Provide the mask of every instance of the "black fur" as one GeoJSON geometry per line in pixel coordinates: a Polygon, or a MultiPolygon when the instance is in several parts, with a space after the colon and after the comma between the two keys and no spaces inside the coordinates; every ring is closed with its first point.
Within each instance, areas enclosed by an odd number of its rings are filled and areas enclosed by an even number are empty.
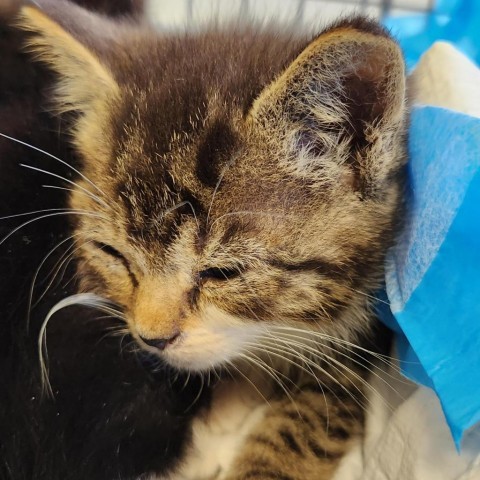
{"type": "MultiPolygon", "coordinates": [[[[55,398],[42,397],[39,371],[37,340],[40,326],[48,310],[61,298],[75,291],[72,266],[68,268],[59,284],[54,283],[45,297],[32,311],[29,328],[27,328],[27,309],[29,289],[36,269],[49,250],[70,234],[71,228],[66,216],[56,216],[35,222],[20,230],[0,246],[0,480],[132,479],[148,473],[166,471],[180,456],[188,439],[190,420],[207,395],[197,399],[200,385],[195,379],[184,386],[184,378],[171,383],[169,374],[164,367],[146,362],[128,347],[129,339],[108,335],[108,328],[121,325],[116,319],[99,319],[100,313],[83,308],[69,308],[54,316],[48,328],[48,345],[51,382],[55,398]]],[[[51,85],[50,76],[38,63],[32,64],[20,50],[23,35],[2,24],[0,30],[0,132],[30,143],[74,164],[77,160],[69,149],[61,120],[45,113],[45,100],[51,85]]],[[[23,163],[71,177],[71,173],[51,158],[4,138],[0,138],[0,217],[31,211],[65,206],[64,191],[42,189],[41,184],[59,184],[53,178],[18,166],[23,163]]],[[[44,266],[34,293],[34,301],[48,285],[42,281],[68,246],[67,241],[44,266]]],[[[15,227],[37,215],[0,220],[0,240],[15,227]]],[[[106,10],[116,14],[125,13],[115,2],[104,2],[106,10]]]]}

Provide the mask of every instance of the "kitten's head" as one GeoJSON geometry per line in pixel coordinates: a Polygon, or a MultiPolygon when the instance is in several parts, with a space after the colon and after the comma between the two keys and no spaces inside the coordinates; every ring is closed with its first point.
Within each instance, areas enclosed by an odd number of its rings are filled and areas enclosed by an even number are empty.
{"type": "Polygon", "coordinates": [[[74,111],[73,140],[84,165],[70,200],[72,208],[93,213],[78,216],[75,228],[81,289],[107,297],[123,307],[132,333],[141,344],[181,369],[202,370],[241,358],[246,351],[271,345],[274,337],[301,343],[297,328],[350,339],[368,329],[368,297],[381,283],[385,251],[390,244],[401,193],[401,173],[404,162],[404,65],[399,47],[378,25],[362,19],[340,22],[307,43],[290,36],[243,29],[168,37],[134,25],[113,23],[70,5],[54,2],[48,16],[33,7],[23,9],[22,27],[32,31],[31,49],[59,75],[54,102],[59,112],[74,111]]]}

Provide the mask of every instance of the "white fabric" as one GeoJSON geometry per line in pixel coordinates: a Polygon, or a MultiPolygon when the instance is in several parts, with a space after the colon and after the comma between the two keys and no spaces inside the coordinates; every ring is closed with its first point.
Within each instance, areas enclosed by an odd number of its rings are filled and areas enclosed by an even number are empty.
{"type": "MultiPolygon", "coordinates": [[[[463,440],[461,454],[457,452],[438,400],[434,392],[427,388],[417,386],[407,381],[391,368],[389,373],[379,373],[374,386],[377,393],[372,395],[371,405],[367,413],[367,430],[365,439],[362,444],[358,444],[343,461],[334,480],[480,480],[480,426],[469,432],[463,440]]],[[[415,104],[441,106],[480,118],[480,70],[467,58],[448,43],[438,41],[423,57],[409,79],[410,101],[415,104]]]]}
{"type": "Polygon", "coordinates": [[[422,105],[432,105],[447,108],[476,117],[480,117],[480,69],[464,55],[447,42],[436,42],[422,57],[409,79],[409,87],[412,103],[422,105]]]}
{"type": "Polygon", "coordinates": [[[379,372],[379,377],[373,386],[378,393],[372,395],[371,405],[367,415],[367,434],[363,444],[359,444],[345,457],[333,480],[480,480],[480,427],[468,434],[463,443],[461,455],[457,452],[437,398],[433,391],[425,387],[416,386],[391,370],[388,374],[379,372]]]}

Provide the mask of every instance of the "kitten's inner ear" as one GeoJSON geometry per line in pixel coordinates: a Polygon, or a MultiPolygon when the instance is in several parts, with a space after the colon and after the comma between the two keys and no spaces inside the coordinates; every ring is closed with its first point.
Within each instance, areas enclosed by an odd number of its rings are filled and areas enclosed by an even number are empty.
{"type": "MultiPolygon", "coordinates": [[[[379,143],[402,125],[404,116],[405,78],[403,57],[397,44],[376,24],[361,19],[342,23],[317,37],[272,84],[265,89],[255,102],[250,113],[250,119],[286,139],[304,156],[337,158],[337,164],[354,163],[358,152],[372,147],[375,142],[379,143]]],[[[354,169],[362,169],[357,164],[354,169]]],[[[314,167],[314,161],[308,165],[314,167]]]]}
{"type": "Polygon", "coordinates": [[[118,95],[118,86],[108,68],[102,64],[94,53],[90,51],[57,23],[50,18],[37,8],[29,6],[22,8],[18,23],[19,27],[34,34],[30,39],[27,46],[38,58],[59,74],[60,81],[57,85],[55,99],[57,108],[60,113],[72,110],[76,110],[85,113],[95,108],[95,104],[118,95]]]}

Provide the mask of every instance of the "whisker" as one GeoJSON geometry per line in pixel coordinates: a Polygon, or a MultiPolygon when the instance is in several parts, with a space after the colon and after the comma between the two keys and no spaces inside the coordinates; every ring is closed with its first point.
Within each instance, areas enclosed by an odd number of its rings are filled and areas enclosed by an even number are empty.
{"type": "Polygon", "coordinates": [[[197,395],[193,401],[184,411],[184,413],[188,413],[189,410],[194,406],[201,396],[202,393],[205,385],[205,381],[204,376],[203,374],[200,374],[201,384],[199,391],[197,395]]]}
{"type": "MultiPolygon", "coordinates": [[[[44,297],[55,281],[55,280],[63,268],[63,272],[59,278],[59,282],[62,280],[66,270],[76,252],[90,241],[85,241],[83,244],[74,248],[77,245],[72,244],[61,257],[50,272],[49,272],[48,276],[51,276],[50,280],[45,288],[39,297],[32,306],[32,309],[36,307],[44,297]]],[[[71,236],[77,236],[81,234],[81,232],[71,236]]]]}
{"type": "MultiPolygon", "coordinates": [[[[289,340],[282,340],[289,345],[295,345],[311,354],[314,358],[318,358],[322,357],[341,365],[345,368],[350,368],[334,357],[329,355],[322,349],[314,349],[301,342],[289,340]]],[[[352,362],[364,368],[381,381],[387,386],[396,394],[401,398],[402,398],[401,394],[385,379],[372,369],[364,365],[359,361],[336,349],[334,349],[335,353],[342,356],[352,362]]],[[[350,369],[351,373],[358,375],[358,378],[367,385],[370,386],[370,384],[357,374],[350,369]]],[[[324,344],[318,344],[319,346],[326,347],[330,349],[331,347],[324,344]]],[[[396,378],[391,375],[388,375],[393,379],[396,378]]],[[[376,366],[372,363],[368,362],[374,367],[376,366]]],[[[281,337],[277,337],[281,340],[281,337]]]]}
{"type": "MultiPolygon", "coordinates": [[[[65,191],[72,192],[84,195],[92,199],[98,203],[104,205],[99,197],[95,195],[91,192],[87,193],[85,191],[81,190],[76,190],[72,188],[65,187],[54,185],[46,184],[42,184],[41,187],[43,188],[60,190],[65,191]]],[[[109,206],[110,210],[113,207],[109,206]]],[[[79,188],[81,187],[77,185],[78,189],[79,188]]]]}
{"type": "MultiPolygon", "coordinates": [[[[181,207],[184,205],[188,205],[191,209],[197,225],[197,226],[199,230],[199,224],[197,216],[193,206],[191,202],[189,201],[182,201],[166,209],[159,214],[159,218],[161,218],[181,207]]],[[[152,226],[154,225],[154,221],[152,219],[149,223],[151,227],[152,226]]]]}
{"type": "Polygon", "coordinates": [[[379,302],[389,306],[391,305],[390,302],[384,300],[375,296],[374,296],[353,288],[347,285],[342,285],[344,289],[345,288],[368,298],[369,299],[376,301],[374,302],[379,302]]]}
{"type": "Polygon", "coordinates": [[[259,368],[263,371],[276,382],[286,395],[295,407],[299,413],[298,407],[296,403],[293,399],[290,393],[281,380],[276,373],[278,373],[273,367],[268,365],[264,362],[256,355],[249,351],[248,353],[256,358],[252,358],[246,354],[239,354],[238,356],[248,361],[259,368]]]}
{"type": "Polygon", "coordinates": [[[198,230],[200,230],[200,227],[198,219],[194,208],[191,202],[189,201],[184,201],[175,208],[178,208],[184,205],[188,205],[190,208],[193,214],[197,227],[198,230]]]}
{"type": "Polygon", "coordinates": [[[0,240],[0,246],[9,238],[22,228],[36,221],[56,216],[69,215],[81,215],[90,216],[94,218],[99,218],[108,221],[108,218],[100,214],[99,214],[84,210],[70,210],[68,211],[56,212],[40,216],[23,223],[19,226],[14,229],[8,234],[0,240]]]}
{"type": "Polygon", "coordinates": [[[75,168],[67,162],[55,156],[50,153],[28,143],[7,135],[0,132],[0,136],[25,146],[41,153],[59,162],[67,167],[73,171],[81,177],[93,187],[106,198],[108,197],[99,187],[81,172],[75,168]]]}
{"type": "MultiPolygon", "coordinates": [[[[340,386],[352,399],[361,409],[365,408],[347,387],[344,385],[335,377],[324,368],[319,365],[304,355],[297,351],[295,351],[296,357],[300,358],[304,364],[309,364],[313,368],[318,370],[324,375],[336,384],[340,386]]],[[[348,379],[336,366],[329,365],[344,376],[348,379]]],[[[357,390],[361,392],[363,397],[366,398],[359,388],[353,384],[357,390]]],[[[265,345],[265,348],[272,348],[270,347],[265,345]]]]}
{"type": "MultiPolygon", "coordinates": [[[[267,398],[265,397],[259,389],[241,370],[241,369],[237,368],[233,362],[226,359],[226,363],[231,367],[235,369],[237,373],[243,377],[254,389],[265,402],[271,409],[271,405],[267,398]]],[[[234,378],[234,376],[231,377],[234,378]]]]}
{"type": "Polygon", "coordinates": [[[50,309],[43,322],[40,329],[37,343],[38,347],[38,355],[40,367],[41,381],[43,392],[53,397],[53,391],[49,380],[48,365],[48,354],[46,340],[46,328],[51,318],[59,311],[65,308],[76,305],[84,306],[97,309],[113,316],[124,319],[124,314],[115,303],[97,295],[90,293],[81,293],[72,295],[61,300],[50,309]]]}
{"type": "MultiPolygon", "coordinates": [[[[32,307],[32,303],[35,286],[38,275],[42,268],[45,263],[52,254],[61,246],[65,243],[73,239],[78,234],[74,234],[69,236],[61,241],[46,254],[37,268],[35,273],[33,277],[29,292],[27,312],[27,332],[28,334],[30,323],[30,319],[32,307]]],[[[42,299],[46,291],[41,295],[42,299]]]]}
{"type": "Polygon", "coordinates": [[[182,391],[186,388],[191,377],[191,373],[192,372],[188,371],[188,374],[181,391],[182,391]]]}
{"type": "MultiPolygon", "coordinates": [[[[310,364],[302,361],[303,365],[297,364],[293,360],[293,365],[296,364],[297,368],[300,368],[304,371],[310,376],[314,378],[322,394],[324,400],[326,411],[326,428],[328,432],[328,429],[330,420],[329,409],[329,404],[325,392],[324,387],[315,373],[312,368],[310,364]]],[[[285,344],[282,346],[278,345],[278,337],[268,332],[269,335],[268,340],[274,340],[277,347],[281,347],[279,351],[285,350],[285,346],[290,351],[292,356],[295,358],[297,352],[289,344],[285,344]]],[[[330,389],[332,393],[337,399],[343,403],[334,392],[330,389]]],[[[262,345],[265,341],[265,336],[262,340],[262,345]]],[[[324,386],[328,389],[327,385],[324,386]]]]}
{"type": "Polygon", "coordinates": [[[111,209],[111,206],[109,205],[103,200],[99,197],[80,185],[75,182],[64,177],[60,175],[40,168],[30,165],[21,163],[20,166],[31,170],[40,172],[53,177],[57,178],[70,184],[74,186],[79,189],[96,202],[102,205],[108,209],[111,209]]]}
{"type": "MultiPolygon", "coordinates": [[[[289,339],[302,340],[297,344],[309,349],[313,348],[302,342],[309,342],[316,346],[327,348],[359,365],[363,365],[361,362],[349,356],[352,355],[364,361],[373,367],[377,367],[374,363],[370,361],[362,355],[347,346],[339,344],[334,340],[330,339],[328,340],[329,344],[319,342],[318,340],[288,333],[283,332],[278,334],[282,337],[289,338],[288,342],[293,341],[289,339]],[[335,344],[350,353],[349,355],[336,348],[332,348],[335,344]]],[[[383,359],[376,359],[387,364],[387,366],[393,369],[397,372],[401,372],[398,366],[392,363],[387,362],[383,359]]],[[[390,374],[385,372],[390,378],[397,380],[397,378],[390,374]]],[[[365,366],[366,370],[372,371],[371,369],[365,366]]],[[[368,355],[372,355],[370,352],[368,355]]]]}
{"type": "MultiPolygon", "coordinates": [[[[246,344],[258,349],[263,353],[271,354],[279,358],[293,366],[307,373],[307,375],[312,376],[316,381],[324,397],[325,403],[327,407],[327,419],[328,417],[328,404],[321,384],[318,378],[312,370],[308,369],[291,359],[276,352],[287,354],[288,353],[285,349],[272,347],[271,345],[265,345],[263,341],[260,343],[253,344],[249,343],[246,344]]],[[[300,418],[301,415],[295,402],[287,390],[283,386],[283,382],[275,375],[276,384],[279,384],[291,402],[297,410],[300,418]]],[[[280,375],[291,383],[297,388],[299,387],[288,377],[282,374],[264,362],[256,355],[254,356],[265,365],[280,375]]],[[[292,351],[291,353],[295,354],[296,352],[292,351]]]]}
{"type": "MultiPolygon", "coordinates": [[[[395,367],[395,358],[390,356],[378,353],[355,344],[347,340],[323,333],[310,330],[292,327],[289,326],[275,325],[275,329],[284,330],[288,330],[307,335],[315,336],[325,340],[329,340],[337,343],[341,345],[348,345],[348,346],[362,351],[371,355],[390,366],[395,367]]],[[[418,364],[418,362],[412,362],[410,363],[418,364]]]]}
{"type": "MultiPolygon", "coordinates": [[[[382,395],[368,382],[352,369],[334,357],[321,350],[313,351],[310,348],[310,353],[314,355],[314,358],[318,359],[322,358],[326,359],[330,367],[334,369],[345,377],[362,396],[368,403],[369,399],[360,388],[337,367],[338,366],[350,373],[358,381],[359,381],[367,388],[378,395],[389,409],[391,409],[391,407],[382,395]]],[[[370,371],[383,381],[395,392],[400,395],[396,389],[374,372],[370,370],[370,371]]],[[[296,351],[297,355],[306,361],[307,359],[303,353],[296,351]]],[[[302,350],[307,347],[303,344],[295,342],[302,350]]],[[[354,361],[346,355],[345,355],[350,361],[354,361]]],[[[309,358],[308,361],[312,361],[309,358]]],[[[339,385],[342,385],[338,382],[339,385]]]]}
{"type": "Polygon", "coordinates": [[[52,212],[69,211],[74,211],[74,209],[68,208],[51,208],[49,209],[44,209],[27,212],[0,217],[0,220],[4,220],[21,217],[24,216],[32,215],[40,213],[52,212]]]}

